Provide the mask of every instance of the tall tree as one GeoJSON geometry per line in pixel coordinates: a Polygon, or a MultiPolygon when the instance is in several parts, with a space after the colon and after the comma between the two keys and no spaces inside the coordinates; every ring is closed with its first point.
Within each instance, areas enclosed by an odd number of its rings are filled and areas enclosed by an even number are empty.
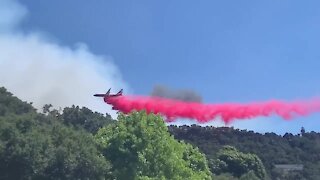
{"type": "Polygon", "coordinates": [[[64,108],[62,116],[62,119],[65,124],[83,128],[87,131],[94,134],[98,131],[98,129],[111,123],[114,121],[109,114],[104,115],[97,112],[94,112],[89,109],[85,107],[79,108],[79,106],[71,106],[73,107],[68,107],[64,108]]]}
{"type": "Polygon", "coordinates": [[[236,177],[240,177],[245,174],[250,173],[246,176],[252,175],[253,174],[248,172],[252,171],[259,179],[265,179],[266,177],[266,173],[265,168],[258,156],[254,155],[256,154],[244,153],[240,152],[235,148],[231,146],[224,146],[217,154],[217,159],[211,162],[211,167],[213,172],[218,174],[225,173],[230,173],[234,175],[236,177]]]}
{"type": "Polygon", "coordinates": [[[190,145],[183,142],[178,142],[170,135],[166,126],[163,120],[160,116],[152,114],[147,115],[145,112],[135,112],[127,116],[127,115],[120,114],[117,122],[99,130],[96,136],[96,140],[100,145],[105,157],[110,160],[113,166],[113,174],[119,179],[197,179],[211,179],[211,175],[204,155],[199,152],[197,148],[194,148],[190,145]]]}

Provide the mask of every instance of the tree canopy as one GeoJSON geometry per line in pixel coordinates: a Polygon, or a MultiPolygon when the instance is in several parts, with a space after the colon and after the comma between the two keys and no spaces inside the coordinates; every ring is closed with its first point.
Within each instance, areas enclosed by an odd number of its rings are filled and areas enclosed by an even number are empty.
{"type": "Polygon", "coordinates": [[[71,107],[67,107],[63,109],[63,114],[61,115],[64,123],[67,125],[71,125],[77,127],[81,127],[90,133],[95,134],[100,128],[105,126],[113,122],[114,121],[108,113],[105,117],[103,114],[97,112],[93,112],[93,111],[85,107],[80,108],[79,106],[74,106],[74,105],[71,107]]]}
{"type": "Polygon", "coordinates": [[[199,152],[197,148],[183,142],[179,142],[170,135],[166,126],[163,120],[160,116],[152,114],[147,115],[145,112],[135,112],[128,116],[122,114],[118,118],[117,122],[99,130],[96,136],[96,140],[100,146],[104,155],[113,165],[112,170],[116,177],[120,179],[211,179],[211,175],[207,163],[205,156],[199,152]]]}
{"type": "Polygon", "coordinates": [[[320,152],[320,133],[313,132],[309,132],[305,129],[301,127],[301,134],[292,135],[290,132],[283,135],[278,135],[274,133],[268,133],[262,134],[251,131],[236,129],[232,127],[210,127],[208,126],[204,127],[195,125],[187,126],[175,126],[171,125],[169,128],[170,133],[173,134],[176,139],[183,140],[199,148],[206,156],[209,162],[211,162],[215,159],[218,152],[226,145],[230,145],[236,148],[241,152],[257,155],[261,160],[266,170],[267,176],[273,179],[307,179],[316,180],[320,178],[320,157],[318,152],[320,152]],[[287,176],[285,171],[279,170],[274,166],[278,164],[299,164],[304,166],[302,170],[298,171],[290,171],[287,176]]]}
{"type": "Polygon", "coordinates": [[[320,133],[308,132],[303,127],[300,134],[295,135],[288,133],[282,136],[272,133],[259,134],[255,132],[224,127],[219,128],[211,127],[203,127],[195,125],[189,126],[167,126],[159,115],[149,114],[142,112],[136,112],[126,115],[120,113],[118,120],[114,120],[108,115],[104,115],[93,111],[85,107],[73,106],[59,110],[53,109],[51,104],[45,105],[42,113],[38,113],[31,103],[23,102],[4,88],[0,88],[0,179],[219,179],[241,180],[252,179],[263,179],[267,177],[274,179],[319,179],[320,163],[320,133]],[[287,173],[275,167],[276,164],[298,164],[303,165],[303,169],[299,171],[291,171],[287,173]]]}
{"type": "Polygon", "coordinates": [[[72,127],[66,126],[53,116],[49,116],[36,113],[34,108],[29,104],[22,101],[14,97],[3,88],[0,88],[0,107],[6,111],[0,115],[0,179],[105,179],[110,177],[109,170],[111,166],[98,150],[92,135],[83,130],[76,130],[72,127]]]}
{"type": "MultiPolygon", "coordinates": [[[[266,173],[265,168],[259,157],[258,158],[255,154],[247,153],[243,153],[238,151],[235,147],[229,146],[225,146],[217,152],[216,157],[211,163],[212,172],[216,174],[227,173],[229,173],[236,177],[240,177],[250,172],[254,173],[255,176],[260,179],[265,179],[266,177],[266,173]]],[[[245,175],[248,176],[250,175],[245,175]]]]}

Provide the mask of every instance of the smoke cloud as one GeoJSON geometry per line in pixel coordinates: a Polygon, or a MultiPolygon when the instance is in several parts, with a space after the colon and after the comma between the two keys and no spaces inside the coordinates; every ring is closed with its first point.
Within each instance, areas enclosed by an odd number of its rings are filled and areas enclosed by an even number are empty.
{"type": "Polygon", "coordinates": [[[151,93],[151,96],[156,97],[166,98],[179,100],[187,102],[202,102],[202,97],[195,92],[191,90],[186,89],[174,90],[162,85],[156,85],[153,89],[151,93]]]}
{"type": "Polygon", "coordinates": [[[41,109],[43,105],[51,103],[56,108],[74,105],[85,106],[95,111],[103,113],[109,113],[115,118],[115,112],[101,104],[99,100],[92,97],[93,93],[101,93],[110,88],[117,90],[122,88],[128,91],[128,86],[122,78],[119,70],[113,62],[111,57],[96,55],[91,52],[85,44],[80,43],[73,47],[63,46],[52,41],[48,40],[48,38],[36,32],[26,34],[20,31],[17,27],[18,23],[27,13],[26,8],[14,1],[10,0],[0,1],[0,86],[4,86],[18,97],[25,101],[32,102],[36,108],[41,109]]]}
{"type": "Polygon", "coordinates": [[[191,102],[186,102],[175,100],[162,98],[148,97],[139,97],[119,96],[121,97],[110,98],[106,98],[105,102],[112,105],[116,109],[124,113],[129,113],[133,111],[139,111],[144,110],[148,113],[158,113],[166,117],[168,122],[176,121],[176,119],[183,118],[194,119],[201,123],[206,123],[214,120],[220,118],[227,124],[235,120],[248,119],[259,117],[268,117],[276,114],[286,120],[301,116],[306,116],[315,113],[320,112],[320,100],[316,99],[307,101],[301,101],[287,102],[275,100],[263,102],[259,102],[243,104],[236,103],[214,104],[206,104],[191,102]]]}

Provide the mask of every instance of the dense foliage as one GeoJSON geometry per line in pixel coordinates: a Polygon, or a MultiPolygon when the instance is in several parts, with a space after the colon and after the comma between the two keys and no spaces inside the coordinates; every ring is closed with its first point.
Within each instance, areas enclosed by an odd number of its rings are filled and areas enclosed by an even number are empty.
{"type": "Polygon", "coordinates": [[[215,179],[219,180],[276,179],[320,179],[320,133],[312,132],[306,132],[302,129],[301,134],[295,135],[287,133],[283,136],[272,133],[261,134],[248,131],[224,127],[220,128],[195,126],[166,126],[161,117],[143,112],[136,112],[129,115],[119,115],[117,122],[109,116],[94,112],[87,108],[75,106],[65,108],[61,110],[52,109],[50,104],[43,107],[42,113],[37,112],[31,103],[23,102],[15,97],[4,88],[0,88],[0,179],[215,179]],[[275,164],[303,164],[303,170],[286,172],[276,169],[275,164]]]}
{"type": "Polygon", "coordinates": [[[6,110],[0,117],[0,179],[104,179],[110,176],[110,170],[111,166],[98,150],[92,135],[83,130],[76,130],[73,128],[65,125],[59,121],[54,116],[39,114],[35,112],[31,105],[20,101],[2,88],[0,91],[0,105],[6,110]]]}
{"type": "Polygon", "coordinates": [[[111,116],[107,114],[106,113],[106,117],[99,113],[95,112],[93,112],[89,109],[85,107],[79,108],[79,106],[73,106],[70,108],[64,108],[62,116],[62,118],[67,125],[72,125],[77,127],[81,127],[85,129],[87,131],[94,134],[102,127],[103,127],[113,122],[111,116]]]}
{"type": "Polygon", "coordinates": [[[266,169],[268,175],[271,179],[275,179],[279,178],[284,179],[320,179],[320,154],[319,156],[320,148],[320,133],[311,132],[307,133],[302,129],[301,134],[294,135],[287,133],[282,136],[272,133],[259,134],[252,131],[241,130],[232,128],[223,127],[219,128],[211,127],[203,127],[195,125],[190,126],[170,126],[169,131],[173,134],[175,138],[188,142],[199,148],[201,152],[205,153],[210,162],[214,161],[218,152],[226,145],[230,145],[236,147],[240,152],[247,153],[252,153],[257,155],[263,163],[266,169]],[[301,164],[304,166],[302,171],[298,171],[287,173],[280,172],[275,167],[276,164],[301,164]]]}
{"type": "Polygon", "coordinates": [[[31,112],[35,112],[35,110],[32,106],[32,103],[29,104],[25,102],[23,102],[19,99],[18,98],[13,96],[12,93],[8,92],[5,88],[1,87],[0,88],[0,116],[5,116],[11,114],[21,115],[27,113],[31,112]]]}
{"type": "Polygon", "coordinates": [[[144,112],[136,112],[128,116],[120,115],[118,122],[104,128],[100,129],[96,136],[97,141],[101,146],[103,152],[106,158],[110,160],[113,165],[113,173],[120,179],[128,179],[129,176],[133,179],[191,179],[211,179],[211,175],[204,155],[190,145],[175,140],[169,133],[161,117],[152,114],[148,115],[144,112]]]}
{"type": "Polygon", "coordinates": [[[161,117],[144,113],[134,113],[128,116],[121,115],[118,121],[113,121],[109,115],[105,116],[101,114],[93,112],[87,108],[75,106],[65,108],[61,111],[52,108],[50,104],[44,106],[41,114],[32,107],[32,103],[23,102],[4,89],[0,87],[0,179],[160,179],[211,179],[211,175],[206,158],[197,149],[190,145],[176,140],[170,135],[161,117]]]}
{"type": "Polygon", "coordinates": [[[224,146],[223,148],[219,150],[216,154],[216,158],[212,159],[210,165],[213,173],[219,175],[225,173],[230,173],[235,177],[240,177],[252,171],[257,178],[262,179],[266,179],[266,174],[264,166],[261,161],[260,158],[253,154],[248,153],[248,154],[240,152],[235,148],[231,146],[224,146]]]}

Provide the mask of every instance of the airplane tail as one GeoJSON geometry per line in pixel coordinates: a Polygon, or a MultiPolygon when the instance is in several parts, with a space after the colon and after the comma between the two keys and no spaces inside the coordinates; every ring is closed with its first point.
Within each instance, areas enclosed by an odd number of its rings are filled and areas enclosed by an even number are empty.
{"type": "Polygon", "coordinates": [[[122,95],[123,91],[123,89],[122,89],[116,94],[118,95],[122,95]]]}
{"type": "Polygon", "coordinates": [[[95,97],[104,97],[109,95],[110,93],[111,88],[105,93],[107,94],[94,94],[95,97]]]}
{"type": "Polygon", "coordinates": [[[109,95],[110,93],[111,88],[107,91],[106,95],[109,95]]]}

